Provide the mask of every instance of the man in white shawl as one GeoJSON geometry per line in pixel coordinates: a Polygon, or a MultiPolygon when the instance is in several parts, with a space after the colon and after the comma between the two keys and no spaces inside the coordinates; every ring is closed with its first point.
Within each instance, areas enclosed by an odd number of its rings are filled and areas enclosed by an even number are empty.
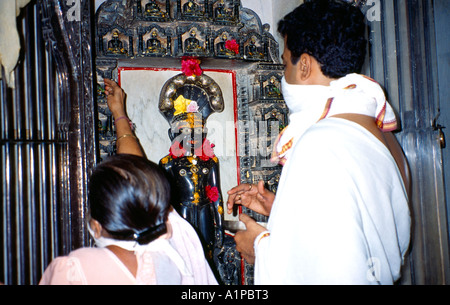
{"type": "Polygon", "coordinates": [[[233,205],[240,204],[270,217],[267,229],[259,225],[246,215],[240,215],[248,230],[236,233],[237,248],[248,262],[255,262],[255,284],[393,284],[400,278],[403,261],[409,245],[411,220],[408,204],[409,181],[407,161],[392,132],[397,129],[396,117],[381,88],[374,80],[358,74],[364,62],[366,47],[364,17],[359,9],[346,3],[330,0],[316,0],[301,5],[280,22],[279,31],[285,38],[285,50],[283,56],[285,75],[282,81],[283,96],[290,111],[290,124],[280,135],[274,151],[274,159],[284,165],[276,196],[265,189],[262,181],[258,186],[242,184],[229,191],[228,210],[232,211],[233,205]]]}

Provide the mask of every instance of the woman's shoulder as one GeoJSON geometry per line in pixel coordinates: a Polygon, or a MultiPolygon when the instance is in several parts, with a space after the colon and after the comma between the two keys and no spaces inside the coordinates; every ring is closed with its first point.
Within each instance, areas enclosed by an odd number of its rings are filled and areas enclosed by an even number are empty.
{"type": "Polygon", "coordinates": [[[62,285],[71,284],[80,285],[96,283],[104,283],[110,279],[108,275],[122,273],[112,258],[107,249],[101,248],[86,248],[88,247],[75,250],[69,253],[68,255],[55,258],[47,268],[41,280],[40,284],[49,285],[55,284],[62,285]]]}
{"type": "Polygon", "coordinates": [[[52,262],[52,264],[56,264],[60,265],[65,264],[72,261],[87,262],[94,260],[98,260],[103,261],[108,255],[105,249],[92,247],[85,247],[74,250],[68,254],[63,256],[59,256],[55,258],[52,262]]]}
{"type": "Polygon", "coordinates": [[[75,257],[79,259],[83,259],[87,257],[90,258],[93,256],[98,256],[103,257],[107,256],[107,253],[104,248],[90,247],[84,247],[72,251],[68,256],[69,257],[75,257]]]}
{"type": "Polygon", "coordinates": [[[54,284],[61,285],[71,284],[80,285],[87,284],[87,280],[83,270],[85,269],[83,265],[91,259],[93,258],[97,261],[96,257],[103,255],[101,249],[93,248],[80,248],[69,253],[68,255],[56,257],[48,266],[45,271],[40,282],[41,285],[50,285],[54,284]]]}

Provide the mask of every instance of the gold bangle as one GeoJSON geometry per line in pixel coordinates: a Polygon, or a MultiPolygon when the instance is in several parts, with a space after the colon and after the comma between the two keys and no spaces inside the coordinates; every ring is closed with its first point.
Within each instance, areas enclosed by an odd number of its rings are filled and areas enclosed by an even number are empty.
{"type": "Polygon", "coordinates": [[[136,139],[136,136],[135,136],[131,134],[125,134],[123,135],[118,138],[117,138],[116,142],[118,142],[120,139],[128,137],[132,137],[136,139]]]}

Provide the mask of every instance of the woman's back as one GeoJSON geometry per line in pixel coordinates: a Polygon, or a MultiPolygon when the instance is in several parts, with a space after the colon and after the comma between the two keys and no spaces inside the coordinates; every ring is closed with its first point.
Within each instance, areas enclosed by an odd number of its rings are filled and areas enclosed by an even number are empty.
{"type": "Polygon", "coordinates": [[[173,232],[171,239],[159,239],[149,244],[148,250],[141,253],[136,256],[138,268],[135,276],[121,259],[107,248],[83,248],[73,251],[67,256],[59,257],[54,260],[46,270],[40,282],[41,285],[123,285],[146,284],[176,285],[185,284],[218,284],[204,256],[200,241],[193,228],[174,211],[169,214],[169,219],[173,232]]]}

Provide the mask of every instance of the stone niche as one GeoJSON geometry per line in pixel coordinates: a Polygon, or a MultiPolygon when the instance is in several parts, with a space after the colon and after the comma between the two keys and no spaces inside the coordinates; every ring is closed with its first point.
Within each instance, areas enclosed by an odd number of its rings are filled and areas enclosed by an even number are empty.
{"type": "MultiPolygon", "coordinates": [[[[161,93],[167,81],[182,73],[181,61],[186,57],[200,59],[202,72],[220,87],[223,100],[223,111],[211,114],[207,121],[208,139],[215,144],[214,152],[220,163],[220,177],[223,202],[227,199],[226,191],[240,183],[255,183],[264,179],[267,188],[275,192],[282,168],[270,161],[273,144],[279,133],[288,123],[288,111],[281,94],[281,81],[284,67],[280,64],[278,43],[270,33],[268,24],[263,25],[255,12],[242,6],[239,0],[135,0],[119,1],[107,0],[99,7],[96,14],[96,57],[98,137],[101,159],[115,153],[115,134],[113,118],[107,107],[104,92],[103,78],[115,79],[127,94],[126,106],[128,115],[135,125],[135,132],[148,158],[156,163],[169,152],[171,141],[168,135],[169,125],[159,108],[161,93]]],[[[253,284],[253,268],[242,261],[235,247],[232,234],[224,224],[224,244],[211,258],[219,279],[225,284],[253,284]]],[[[242,209],[258,221],[267,222],[266,217],[242,209]]],[[[224,210],[225,221],[237,221],[237,215],[231,216],[224,210]]]]}

